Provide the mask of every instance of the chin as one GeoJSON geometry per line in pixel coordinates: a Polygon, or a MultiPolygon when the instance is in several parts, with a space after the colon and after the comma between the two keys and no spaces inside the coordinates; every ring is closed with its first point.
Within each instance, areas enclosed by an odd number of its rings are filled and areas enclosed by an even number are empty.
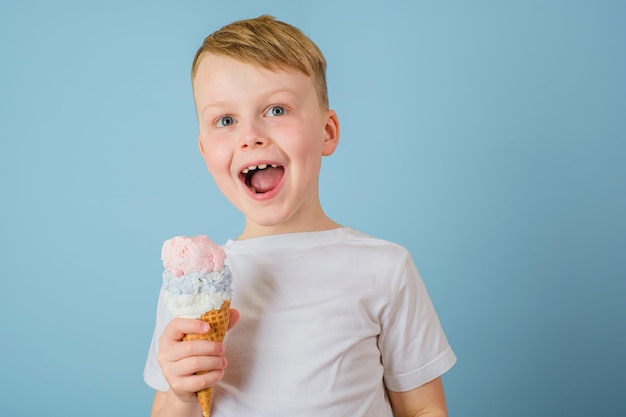
{"type": "Polygon", "coordinates": [[[247,217],[248,223],[253,227],[261,229],[271,229],[277,231],[289,231],[290,228],[293,228],[291,218],[284,216],[274,215],[262,216],[253,216],[247,217]]]}
{"type": "Polygon", "coordinates": [[[257,227],[266,228],[280,228],[286,226],[288,223],[282,219],[270,218],[249,218],[251,224],[257,227]]]}

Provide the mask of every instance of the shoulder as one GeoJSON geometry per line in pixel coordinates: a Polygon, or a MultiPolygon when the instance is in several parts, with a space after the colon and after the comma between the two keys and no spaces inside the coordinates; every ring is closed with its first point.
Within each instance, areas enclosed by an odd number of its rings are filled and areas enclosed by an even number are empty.
{"type": "Polygon", "coordinates": [[[395,262],[410,260],[411,257],[409,251],[401,245],[393,242],[369,235],[353,229],[345,228],[345,240],[341,242],[346,249],[372,256],[379,261],[387,260],[395,262]]]}
{"type": "Polygon", "coordinates": [[[347,241],[358,242],[364,245],[369,245],[374,247],[395,249],[401,251],[407,251],[404,247],[396,243],[383,239],[364,233],[358,230],[347,227],[342,228],[343,235],[347,241]]]}

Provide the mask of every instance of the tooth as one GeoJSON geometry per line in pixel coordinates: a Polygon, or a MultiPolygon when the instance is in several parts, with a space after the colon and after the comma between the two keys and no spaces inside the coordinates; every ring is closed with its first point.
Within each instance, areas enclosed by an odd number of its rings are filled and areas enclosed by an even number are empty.
{"type": "Polygon", "coordinates": [[[271,167],[276,168],[277,168],[278,165],[276,164],[271,164],[271,167]]]}
{"type": "Polygon", "coordinates": [[[261,164],[257,167],[262,170],[267,168],[268,165],[266,164],[261,164]]]}
{"type": "Polygon", "coordinates": [[[257,169],[257,166],[256,165],[252,165],[248,167],[249,170],[253,170],[257,169]]]}
{"type": "Polygon", "coordinates": [[[249,171],[250,170],[246,168],[245,167],[242,171],[243,174],[247,174],[249,171]]]}

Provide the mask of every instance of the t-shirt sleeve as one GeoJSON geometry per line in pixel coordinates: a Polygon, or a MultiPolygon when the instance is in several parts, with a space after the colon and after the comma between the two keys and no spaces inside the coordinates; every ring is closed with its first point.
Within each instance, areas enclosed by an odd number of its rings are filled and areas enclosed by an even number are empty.
{"type": "Polygon", "coordinates": [[[392,301],[382,319],[381,331],[378,342],[384,369],[384,382],[387,389],[398,392],[405,392],[418,387],[440,376],[451,368],[456,363],[456,358],[448,342],[424,284],[408,252],[405,253],[404,265],[398,278],[394,283],[396,287],[392,301]]]}
{"type": "Polygon", "coordinates": [[[159,339],[166,326],[172,318],[162,302],[163,294],[163,289],[162,288],[159,296],[157,308],[156,321],[153,335],[143,373],[144,379],[147,385],[158,391],[169,391],[169,386],[162,372],[157,360],[159,349],[159,339]]]}

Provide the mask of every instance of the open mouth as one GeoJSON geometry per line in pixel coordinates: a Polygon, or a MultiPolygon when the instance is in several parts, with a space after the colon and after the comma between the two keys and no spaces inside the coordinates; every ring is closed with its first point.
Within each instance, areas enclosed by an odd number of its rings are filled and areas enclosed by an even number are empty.
{"type": "Polygon", "coordinates": [[[282,166],[275,164],[261,164],[257,165],[252,165],[245,168],[239,174],[240,178],[253,193],[260,194],[268,192],[274,189],[279,183],[284,173],[284,169],[282,166]]]}

